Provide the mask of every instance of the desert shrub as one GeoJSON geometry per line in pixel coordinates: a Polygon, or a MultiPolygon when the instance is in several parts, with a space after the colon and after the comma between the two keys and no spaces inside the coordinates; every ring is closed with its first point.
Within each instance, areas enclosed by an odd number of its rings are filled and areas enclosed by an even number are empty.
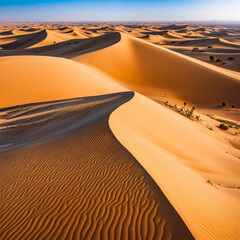
{"type": "Polygon", "coordinates": [[[212,61],[215,60],[215,56],[212,55],[208,58],[212,61]]]}
{"type": "Polygon", "coordinates": [[[219,57],[218,59],[217,57],[216,62],[221,62],[222,61],[219,57]]]}
{"type": "Polygon", "coordinates": [[[193,47],[192,51],[199,51],[199,48],[197,47],[193,47]]]}
{"type": "Polygon", "coordinates": [[[185,100],[183,104],[184,104],[185,107],[187,104],[187,102],[185,100]]]}
{"type": "Polygon", "coordinates": [[[222,105],[223,107],[228,106],[228,104],[225,100],[223,103],[222,101],[222,105]]]}
{"type": "Polygon", "coordinates": [[[194,105],[192,108],[193,111],[196,109],[194,105]]]}
{"type": "Polygon", "coordinates": [[[144,39],[145,38],[146,39],[150,39],[150,35],[149,34],[145,35],[144,39]]]}
{"type": "Polygon", "coordinates": [[[219,125],[219,128],[223,130],[228,130],[229,127],[225,124],[224,125],[223,123],[219,125]]]}
{"type": "Polygon", "coordinates": [[[236,108],[236,105],[234,104],[233,103],[232,108],[236,108]]]}
{"type": "Polygon", "coordinates": [[[209,180],[206,181],[206,182],[212,185],[214,184],[209,180]]]}
{"type": "Polygon", "coordinates": [[[208,48],[212,48],[211,44],[209,47],[208,45],[208,48]]]}
{"type": "Polygon", "coordinates": [[[237,58],[233,57],[229,57],[228,60],[235,60],[237,58]]]}
{"type": "Polygon", "coordinates": [[[188,110],[187,113],[187,117],[191,117],[193,113],[193,110],[188,110]]]}
{"type": "Polygon", "coordinates": [[[56,44],[56,41],[54,41],[54,44],[56,44]]]}

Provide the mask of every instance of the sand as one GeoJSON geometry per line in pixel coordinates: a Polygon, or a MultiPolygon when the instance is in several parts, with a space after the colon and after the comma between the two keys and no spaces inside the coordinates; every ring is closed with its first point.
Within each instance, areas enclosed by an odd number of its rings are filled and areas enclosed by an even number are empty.
{"type": "Polygon", "coordinates": [[[36,105],[21,106],[8,110],[7,115],[14,111],[15,116],[10,117],[11,121],[7,126],[12,129],[18,121],[18,129],[9,132],[15,135],[8,147],[2,148],[1,161],[1,171],[4,178],[1,182],[1,216],[0,235],[2,239],[39,239],[127,239],[134,239],[138,238],[149,239],[158,239],[162,238],[171,239],[193,239],[191,234],[175,210],[153,180],[134,158],[115,138],[108,127],[108,117],[112,110],[124,102],[132,98],[133,92],[126,93],[62,101],[44,103],[36,105]],[[27,142],[23,148],[15,150],[12,148],[18,148],[23,142],[27,142]],[[25,131],[24,136],[16,131],[25,131]],[[29,159],[29,152],[34,153],[29,159]],[[49,115],[50,105],[52,110],[49,115]]]}
{"type": "Polygon", "coordinates": [[[239,71],[240,29],[236,26],[221,26],[194,24],[73,24],[36,23],[32,24],[5,24],[0,27],[0,239],[202,239],[206,240],[225,239],[240,239],[240,191],[239,159],[240,155],[240,75],[239,71]],[[218,62],[207,60],[213,54],[225,60],[218,62]],[[228,131],[218,127],[223,123],[228,126],[228,131]],[[198,51],[192,51],[192,47],[198,47],[198,51]],[[228,106],[221,106],[224,100],[228,106]]]}

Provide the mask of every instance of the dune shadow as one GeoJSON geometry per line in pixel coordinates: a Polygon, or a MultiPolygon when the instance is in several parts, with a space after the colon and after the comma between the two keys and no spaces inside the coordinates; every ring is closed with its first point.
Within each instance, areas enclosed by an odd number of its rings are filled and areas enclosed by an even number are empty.
{"type": "MultiPolygon", "coordinates": [[[[76,57],[83,54],[96,51],[113,45],[117,43],[121,40],[121,34],[118,32],[110,32],[100,36],[90,38],[82,39],[74,39],[53,44],[40,47],[30,48],[23,48],[32,45],[35,38],[38,33],[30,34],[34,38],[28,37],[24,41],[28,42],[28,45],[24,44],[25,43],[20,44],[20,39],[14,42],[2,45],[3,50],[0,50],[0,56],[5,56],[28,55],[33,55],[50,56],[67,58],[71,58],[76,57]]],[[[43,34],[45,39],[48,36],[46,31],[40,35],[42,39],[37,38],[39,42],[43,40],[43,34]]]]}

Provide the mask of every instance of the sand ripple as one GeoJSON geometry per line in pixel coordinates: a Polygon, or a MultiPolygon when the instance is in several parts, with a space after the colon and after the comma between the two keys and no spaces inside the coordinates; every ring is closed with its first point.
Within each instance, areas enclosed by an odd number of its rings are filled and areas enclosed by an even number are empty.
{"type": "Polygon", "coordinates": [[[16,140],[12,144],[16,146],[16,150],[1,152],[0,159],[1,178],[0,183],[0,239],[194,239],[182,220],[150,176],[133,157],[116,139],[110,130],[108,124],[108,118],[111,111],[119,105],[131,99],[134,93],[128,92],[98,97],[85,98],[81,100],[48,103],[5,109],[8,113],[6,119],[9,128],[8,137],[12,139],[11,133],[21,140],[28,138],[30,129],[34,132],[38,141],[30,140],[23,146],[16,140]],[[59,131],[64,121],[70,124],[79,123],[87,118],[94,119],[85,124],[81,124],[77,127],[59,135],[52,134],[59,131]],[[39,114],[42,116],[47,115],[47,120],[41,125],[37,124],[36,117],[39,121],[39,114]],[[51,115],[47,114],[49,111],[53,113],[55,109],[55,113],[51,115]],[[51,136],[47,139],[42,136],[51,136]],[[11,123],[15,126],[10,128],[11,123]],[[24,121],[20,119],[24,117],[24,121]]]}

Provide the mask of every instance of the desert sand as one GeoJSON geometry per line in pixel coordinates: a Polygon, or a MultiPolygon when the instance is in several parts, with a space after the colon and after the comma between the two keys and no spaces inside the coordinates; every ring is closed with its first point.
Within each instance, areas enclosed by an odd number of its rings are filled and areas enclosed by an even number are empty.
{"type": "Polygon", "coordinates": [[[48,24],[10,24],[0,25],[0,79],[1,83],[0,104],[0,239],[202,239],[206,240],[225,239],[240,239],[240,60],[240,28],[236,26],[225,26],[190,24],[48,24]],[[208,59],[213,54],[216,60],[208,59]],[[227,130],[219,127],[223,123],[227,130]]]}

